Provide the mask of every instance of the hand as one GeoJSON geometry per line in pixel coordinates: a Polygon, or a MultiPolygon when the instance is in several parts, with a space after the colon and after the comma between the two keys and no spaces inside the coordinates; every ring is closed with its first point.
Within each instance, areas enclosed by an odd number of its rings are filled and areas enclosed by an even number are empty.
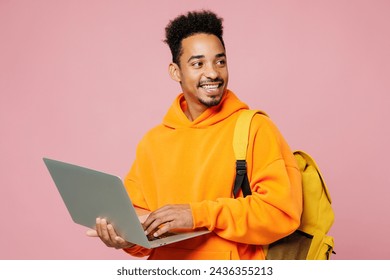
{"type": "Polygon", "coordinates": [[[193,229],[193,219],[191,209],[189,204],[177,204],[175,205],[167,205],[160,208],[150,214],[143,224],[144,229],[146,234],[148,235],[153,232],[154,237],[157,237],[173,229],[181,228],[182,229],[193,229]]]}
{"type": "Polygon", "coordinates": [[[117,249],[122,249],[131,247],[135,245],[135,244],[128,242],[121,237],[115,232],[114,227],[110,224],[107,223],[106,219],[97,218],[96,221],[96,230],[92,230],[92,229],[87,231],[87,235],[91,237],[99,237],[102,241],[104,243],[109,247],[113,247],[117,249]]]}

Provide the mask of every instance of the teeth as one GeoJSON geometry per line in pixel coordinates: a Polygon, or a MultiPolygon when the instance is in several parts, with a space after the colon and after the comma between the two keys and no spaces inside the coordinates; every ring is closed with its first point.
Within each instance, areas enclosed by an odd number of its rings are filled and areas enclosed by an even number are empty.
{"type": "Polygon", "coordinates": [[[219,85],[217,84],[213,85],[202,85],[202,88],[207,89],[215,89],[219,87],[219,85]]]}

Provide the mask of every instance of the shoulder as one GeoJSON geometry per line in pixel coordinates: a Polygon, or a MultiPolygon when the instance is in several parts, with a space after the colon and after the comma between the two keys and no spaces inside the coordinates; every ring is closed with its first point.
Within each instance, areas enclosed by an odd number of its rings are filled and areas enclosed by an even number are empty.
{"type": "Polygon", "coordinates": [[[159,136],[163,133],[164,127],[162,124],[158,124],[160,125],[157,125],[148,130],[142,137],[139,143],[138,142],[138,147],[145,147],[157,141],[158,141],[159,136]]]}
{"type": "Polygon", "coordinates": [[[253,118],[251,127],[250,136],[253,140],[254,145],[261,147],[266,147],[267,150],[273,150],[278,151],[277,154],[285,161],[285,165],[291,167],[297,168],[296,164],[295,159],[289,145],[283,135],[275,124],[269,116],[264,115],[260,114],[256,114],[253,118]]]}
{"type": "Polygon", "coordinates": [[[274,133],[279,133],[279,130],[275,124],[269,116],[265,113],[256,113],[258,114],[254,115],[252,120],[251,127],[252,128],[251,131],[256,130],[254,131],[263,130],[268,130],[276,132],[274,133]]]}
{"type": "Polygon", "coordinates": [[[269,146],[270,145],[284,146],[287,144],[281,132],[277,126],[269,116],[264,114],[257,114],[253,117],[250,129],[250,137],[254,143],[261,143],[261,145],[269,146]]]}

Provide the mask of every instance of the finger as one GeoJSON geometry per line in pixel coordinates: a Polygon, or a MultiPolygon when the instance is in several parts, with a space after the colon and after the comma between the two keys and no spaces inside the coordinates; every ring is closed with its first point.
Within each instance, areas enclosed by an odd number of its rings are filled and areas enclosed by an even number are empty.
{"type": "Polygon", "coordinates": [[[109,236],[111,240],[113,240],[118,236],[112,224],[107,224],[107,231],[109,236]]]}
{"type": "Polygon", "coordinates": [[[143,225],[144,228],[147,233],[148,234],[158,228],[162,224],[171,220],[170,218],[166,218],[169,216],[170,210],[173,207],[170,205],[166,205],[152,212],[147,218],[144,222],[143,225]]]}
{"type": "Polygon", "coordinates": [[[105,243],[106,246],[111,247],[115,247],[115,245],[113,241],[112,241],[108,232],[107,223],[106,219],[100,219],[99,230],[99,236],[102,242],[105,243]]]}
{"type": "Polygon", "coordinates": [[[164,217],[156,217],[155,219],[151,220],[151,223],[149,225],[145,224],[145,232],[147,235],[151,233],[152,232],[156,231],[161,225],[167,222],[164,217]]]}
{"type": "Polygon", "coordinates": [[[130,248],[134,246],[135,246],[135,244],[127,241],[122,238],[123,237],[118,236],[115,238],[118,243],[119,244],[120,244],[119,248],[116,249],[119,249],[130,248]]]}
{"type": "Polygon", "coordinates": [[[118,236],[112,224],[107,224],[107,229],[110,239],[112,246],[118,249],[121,248],[122,242],[120,241],[124,240],[118,236]]]}
{"type": "Polygon", "coordinates": [[[101,240],[106,246],[110,246],[107,242],[107,240],[105,236],[104,238],[103,230],[104,224],[103,226],[102,220],[104,220],[98,217],[96,220],[96,231],[98,236],[101,240]]]}
{"type": "Polygon", "coordinates": [[[122,238],[120,236],[116,236],[114,240],[115,242],[115,248],[117,249],[121,249],[129,247],[131,247],[132,244],[133,246],[133,244],[126,241],[122,238]]]}
{"type": "Polygon", "coordinates": [[[96,230],[91,229],[87,231],[86,234],[87,236],[92,237],[98,237],[98,234],[96,230]]]}
{"type": "Polygon", "coordinates": [[[99,237],[101,237],[101,226],[100,222],[101,224],[101,220],[98,216],[98,218],[96,218],[96,230],[99,237]]]}
{"type": "Polygon", "coordinates": [[[120,249],[129,247],[134,246],[134,244],[126,241],[122,237],[117,234],[112,224],[107,224],[107,229],[110,236],[110,238],[112,246],[116,248],[116,249],[120,249]]]}
{"type": "Polygon", "coordinates": [[[145,230],[155,221],[156,217],[156,216],[153,212],[152,215],[151,213],[143,223],[143,226],[145,230]]]}
{"type": "Polygon", "coordinates": [[[127,242],[121,237],[120,236],[116,236],[115,239],[115,241],[119,243],[119,244],[123,244],[127,242]]]}
{"type": "Polygon", "coordinates": [[[109,243],[111,243],[111,239],[109,234],[108,231],[107,227],[107,223],[106,219],[101,219],[100,226],[101,226],[100,230],[101,228],[101,235],[100,237],[104,240],[109,243]]]}
{"type": "Polygon", "coordinates": [[[165,223],[156,230],[153,234],[154,237],[158,237],[163,234],[168,232],[169,231],[175,227],[172,226],[173,222],[168,222],[166,223],[165,223]]]}

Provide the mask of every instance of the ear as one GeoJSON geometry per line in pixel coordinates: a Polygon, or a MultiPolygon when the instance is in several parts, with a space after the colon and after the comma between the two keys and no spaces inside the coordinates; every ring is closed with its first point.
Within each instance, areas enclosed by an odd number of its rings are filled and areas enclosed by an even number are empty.
{"type": "Polygon", "coordinates": [[[181,82],[181,74],[180,67],[175,63],[171,62],[169,65],[169,72],[170,76],[173,80],[177,82],[181,82]]]}

